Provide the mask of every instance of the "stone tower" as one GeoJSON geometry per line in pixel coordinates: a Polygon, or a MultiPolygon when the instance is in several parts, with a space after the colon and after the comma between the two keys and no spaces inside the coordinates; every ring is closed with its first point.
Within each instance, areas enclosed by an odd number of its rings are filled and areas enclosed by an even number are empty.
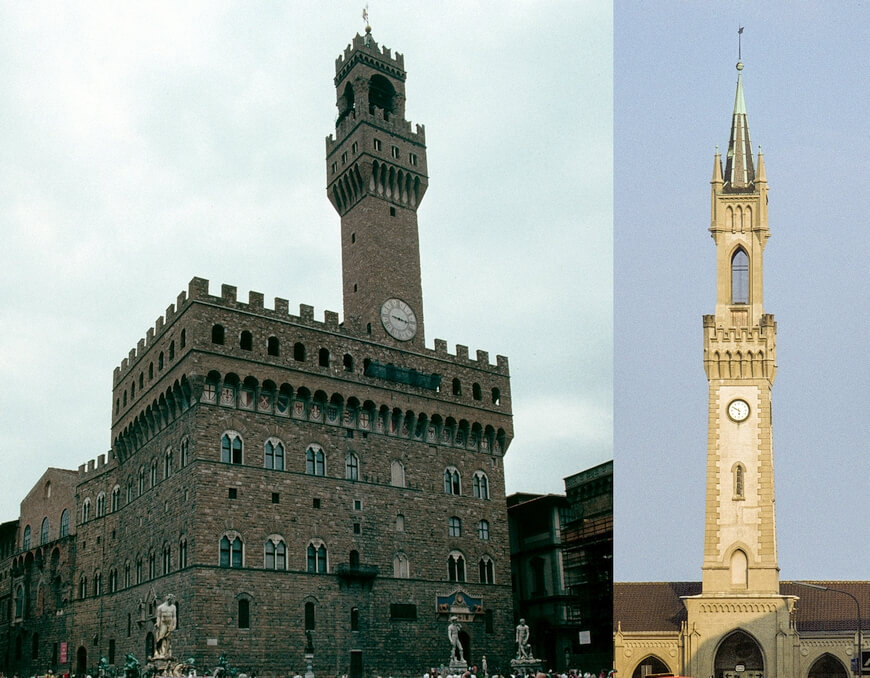
{"type": "Polygon", "coordinates": [[[776,327],[772,315],[763,313],[763,253],[768,236],[768,189],[764,171],[763,155],[759,154],[757,173],[754,168],[741,77],[742,64],[738,64],[738,82],[724,177],[718,153],[715,158],[712,182],[712,210],[710,231],[716,246],[717,291],[715,313],[704,317],[704,358],[709,387],[709,429],[703,586],[705,592],[726,592],[736,590],[779,592],[775,528],[773,461],[771,418],[771,391],[776,369],[775,351],[776,327]]]}
{"type": "Polygon", "coordinates": [[[424,329],[417,216],[416,212],[427,187],[425,132],[420,124],[413,130],[405,117],[405,74],[403,56],[378,47],[368,26],[364,36],[357,35],[336,63],[335,83],[338,113],[335,136],[326,140],[327,188],[329,199],[341,217],[341,229],[344,319],[347,326],[378,341],[420,348],[424,347],[424,329]]]}
{"type": "Polygon", "coordinates": [[[776,326],[772,315],[763,312],[763,253],[768,237],[768,191],[763,158],[759,152],[756,168],[752,155],[742,81],[743,63],[737,63],[738,78],[729,145],[723,174],[721,156],[716,153],[711,184],[711,234],[716,247],[717,288],[715,314],[704,316],[704,364],[709,386],[704,552],[701,595],[686,597],[687,621],[684,631],[685,663],[689,675],[739,676],[750,678],[792,675],[794,628],[790,620],[796,598],[780,595],[775,524],[771,394],[776,368],[776,326]]]}

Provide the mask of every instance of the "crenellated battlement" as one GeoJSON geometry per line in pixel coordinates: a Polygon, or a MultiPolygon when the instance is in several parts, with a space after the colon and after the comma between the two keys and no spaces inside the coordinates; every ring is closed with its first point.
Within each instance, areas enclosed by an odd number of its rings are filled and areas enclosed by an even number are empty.
{"type": "Polygon", "coordinates": [[[336,83],[340,80],[345,70],[350,68],[357,59],[368,61],[380,68],[387,69],[397,78],[404,80],[404,55],[398,52],[393,56],[390,48],[386,47],[379,49],[378,44],[369,32],[364,37],[357,33],[352,40],[346,47],[343,54],[338,56],[335,61],[336,83]]]}
{"type": "MultiPolygon", "coordinates": [[[[113,383],[118,384],[154,344],[160,340],[165,332],[190,304],[201,303],[254,314],[258,316],[321,331],[344,335],[357,339],[365,339],[349,332],[339,321],[339,313],[325,309],[322,320],[316,320],[314,307],[300,303],[298,315],[290,314],[288,300],[275,296],[272,309],[265,306],[263,293],[249,290],[247,303],[239,300],[237,287],[222,283],[220,295],[210,295],[210,281],[196,276],[188,284],[188,290],[179,294],[175,303],[168,307],[164,316],[159,317],[153,326],[114,370],[113,383]]],[[[495,365],[490,364],[488,351],[477,350],[475,356],[471,357],[467,346],[456,344],[455,353],[449,353],[447,341],[435,338],[434,349],[423,348],[422,355],[448,361],[458,365],[490,370],[494,367],[500,374],[509,375],[508,357],[497,355],[495,365]]]]}
{"type": "Polygon", "coordinates": [[[772,314],[764,314],[759,325],[753,326],[736,326],[726,327],[722,325],[716,325],[716,315],[703,315],[703,323],[706,337],[710,342],[719,343],[765,343],[776,335],[776,323],[772,314]]]}
{"type": "Polygon", "coordinates": [[[107,453],[98,455],[96,459],[92,459],[78,466],[78,474],[79,480],[94,476],[101,475],[116,465],[116,458],[113,450],[109,450],[107,453]]]}
{"type": "Polygon", "coordinates": [[[394,134],[403,138],[407,141],[425,147],[425,125],[417,123],[412,131],[412,122],[393,116],[385,117],[382,109],[375,109],[373,113],[355,109],[337,123],[335,135],[331,134],[325,138],[327,157],[329,157],[347,137],[350,130],[362,121],[369,121],[380,129],[387,129],[394,134]]]}

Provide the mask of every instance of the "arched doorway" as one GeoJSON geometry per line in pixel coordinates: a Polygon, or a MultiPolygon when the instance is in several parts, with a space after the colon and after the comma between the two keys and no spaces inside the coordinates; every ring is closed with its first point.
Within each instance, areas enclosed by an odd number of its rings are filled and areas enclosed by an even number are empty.
{"type": "Polygon", "coordinates": [[[464,657],[470,667],[473,663],[472,659],[469,634],[466,631],[462,630],[459,633],[459,638],[461,645],[463,649],[464,657]]]}
{"type": "Polygon", "coordinates": [[[764,668],[764,661],[760,646],[756,640],[748,634],[738,630],[726,637],[718,648],[714,662],[714,678],[725,678],[726,673],[729,674],[739,672],[744,675],[763,676],[764,668]]]}
{"type": "Polygon", "coordinates": [[[812,665],[808,674],[808,678],[848,678],[848,674],[844,665],[834,656],[826,653],[817,659],[812,665]]]}
{"type": "Polygon", "coordinates": [[[84,646],[80,646],[76,653],[76,674],[83,676],[87,674],[87,651],[84,646]]]}
{"type": "Polygon", "coordinates": [[[644,678],[651,674],[669,673],[670,671],[669,667],[661,660],[654,656],[651,655],[644,658],[637,666],[632,674],[632,678],[644,678]]]}

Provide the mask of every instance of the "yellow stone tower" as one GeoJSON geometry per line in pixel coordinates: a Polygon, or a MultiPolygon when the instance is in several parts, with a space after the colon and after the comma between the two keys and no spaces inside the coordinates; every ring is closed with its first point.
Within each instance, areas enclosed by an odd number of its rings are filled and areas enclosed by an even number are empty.
{"type": "Polygon", "coordinates": [[[704,316],[704,364],[709,386],[704,556],[701,595],[684,598],[687,609],[685,664],[693,676],[758,678],[791,675],[793,629],[790,620],[795,598],[780,595],[776,540],[771,395],[776,369],[776,326],[772,315],[763,312],[763,252],[770,234],[768,224],[768,189],[761,152],[753,163],[742,81],[743,63],[737,63],[738,78],[729,145],[724,169],[717,151],[713,169],[710,231],[716,247],[717,286],[715,314],[704,316]]]}

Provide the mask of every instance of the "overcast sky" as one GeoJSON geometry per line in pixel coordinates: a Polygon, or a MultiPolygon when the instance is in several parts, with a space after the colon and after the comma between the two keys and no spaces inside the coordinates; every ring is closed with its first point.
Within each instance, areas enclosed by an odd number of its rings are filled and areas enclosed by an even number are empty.
{"type": "Polygon", "coordinates": [[[697,581],[701,577],[707,420],[707,384],[702,363],[702,315],[715,312],[715,247],[710,235],[710,185],[715,147],[726,150],[735,95],[738,25],[745,26],[742,43],[744,91],[752,144],[764,150],[769,192],[770,232],[764,256],[764,307],[777,321],[777,374],[773,392],[776,505],[781,578],[867,579],[870,544],[867,537],[868,423],[868,236],[867,181],[870,50],[867,3],[617,2],[615,16],[615,379],[616,579],[623,581],[697,581]]]}
{"type": "MultiPolygon", "coordinates": [[[[335,129],[334,60],[363,26],[360,2],[322,3],[214,2],[0,3],[0,281],[0,378],[0,430],[5,473],[0,484],[0,521],[17,518],[19,502],[47,467],[75,468],[109,449],[112,372],[194,275],[210,279],[214,294],[223,282],[237,286],[243,301],[249,290],[314,306],[319,319],[327,309],[341,312],[339,219],[325,196],[324,138],[335,129]]],[[[612,458],[612,11],[608,2],[369,2],[374,40],[406,55],[408,120],[426,125],[430,186],[419,212],[424,301],[429,347],[439,338],[510,358],[516,436],[505,461],[507,491],[563,492],[563,477],[612,458]]]]}

